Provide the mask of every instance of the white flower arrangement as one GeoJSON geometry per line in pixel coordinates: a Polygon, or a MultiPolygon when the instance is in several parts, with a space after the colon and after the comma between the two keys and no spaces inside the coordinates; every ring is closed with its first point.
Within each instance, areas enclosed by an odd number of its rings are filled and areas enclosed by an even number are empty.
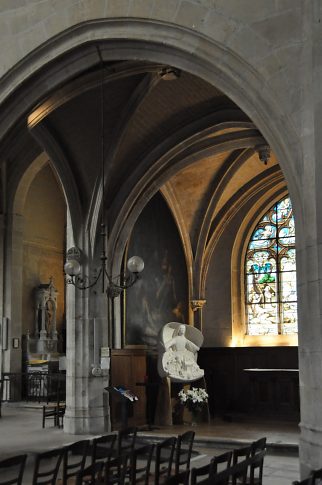
{"type": "Polygon", "coordinates": [[[188,408],[192,412],[196,412],[201,411],[203,407],[207,404],[208,400],[208,393],[202,388],[197,388],[193,387],[186,391],[183,389],[178,393],[178,397],[182,405],[188,408]]]}

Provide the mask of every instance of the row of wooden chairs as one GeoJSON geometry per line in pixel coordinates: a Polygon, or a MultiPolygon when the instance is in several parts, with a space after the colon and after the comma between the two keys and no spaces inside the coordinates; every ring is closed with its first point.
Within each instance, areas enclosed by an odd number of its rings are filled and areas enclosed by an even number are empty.
{"type": "Polygon", "coordinates": [[[235,449],[232,451],[226,452],[218,456],[213,457],[209,464],[198,468],[191,469],[191,485],[213,485],[217,484],[224,485],[232,484],[245,485],[262,485],[264,459],[266,452],[266,436],[253,442],[248,446],[235,449]]]}
{"type": "MultiPolygon", "coordinates": [[[[172,437],[155,444],[145,444],[137,440],[137,428],[128,428],[117,433],[119,434],[109,434],[89,440],[82,440],[65,447],[37,454],[35,458],[33,477],[31,485],[66,485],[71,483],[80,485],[84,483],[88,485],[97,483],[118,484],[129,483],[133,485],[141,482],[147,485],[152,482],[157,485],[169,477],[172,471],[177,474],[182,468],[189,469],[193,443],[195,433],[191,430],[177,437],[172,437]],[[151,471],[152,457],[155,462],[155,468],[151,471]],[[58,480],[58,473],[62,467],[62,477],[58,480]],[[90,456],[90,466],[85,465],[90,456]]],[[[0,485],[18,485],[23,484],[23,477],[27,455],[21,455],[0,462],[0,485]]]]}
{"type": "Polygon", "coordinates": [[[295,481],[294,480],[293,485],[317,485],[322,483],[322,468],[319,469],[311,471],[310,475],[307,478],[300,481],[295,481]]]}
{"type": "MultiPolygon", "coordinates": [[[[99,483],[123,485],[126,484],[137,485],[141,484],[146,485],[150,484],[159,485],[166,483],[173,473],[177,476],[182,470],[189,472],[190,463],[195,433],[194,431],[188,431],[176,437],[171,437],[163,440],[155,444],[147,444],[143,445],[134,438],[136,431],[134,428],[130,434],[128,429],[119,433],[117,452],[115,458],[113,452],[109,453],[106,460],[101,467],[98,462],[94,462],[79,475],[77,485],[88,484],[88,476],[92,477],[90,483],[99,483]],[[155,466],[151,466],[153,460],[155,466]],[[127,441],[128,446],[124,445],[127,441]]],[[[99,455],[96,449],[96,456],[99,455]]]]}

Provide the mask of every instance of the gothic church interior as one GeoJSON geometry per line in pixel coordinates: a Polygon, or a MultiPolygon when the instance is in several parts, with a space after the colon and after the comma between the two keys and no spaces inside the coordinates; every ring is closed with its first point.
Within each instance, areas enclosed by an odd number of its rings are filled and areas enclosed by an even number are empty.
{"type": "MultiPolygon", "coordinates": [[[[57,356],[66,355],[66,430],[71,433],[100,432],[116,418],[107,403],[103,388],[120,379],[134,389],[138,380],[156,379],[156,339],[163,325],[174,320],[200,329],[205,339],[197,361],[205,371],[211,416],[253,412],[271,413],[272,418],[300,420],[299,373],[284,373],[274,390],[274,402],[265,396],[272,386],[244,369],[299,370],[298,336],[307,304],[303,260],[305,213],[289,156],[283,156],[284,145],[295,151],[297,146],[291,142],[287,123],[278,143],[274,143],[284,120],[277,117],[258,124],[255,92],[248,94],[238,76],[230,86],[223,56],[221,65],[213,58],[213,67],[198,60],[198,49],[191,55],[178,45],[153,40],[149,25],[140,24],[139,34],[118,39],[113,29],[110,39],[99,31],[103,24],[85,18],[59,31],[61,35],[38,45],[3,76],[3,87],[30,63],[30,72],[13,85],[1,102],[0,150],[1,174],[1,298],[2,325],[7,333],[1,349],[1,373],[25,373],[28,359],[56,361],[57,356]],[[135,285],[113,298],[98,284],[82,292],[67,283],[64,268],[68,249],[75,247],[80,250],[82,271],[93,280],[101,266],[101,222],[105,223],[106,270],[113,279],[125,270],[127,258],[136,255],[144,258],[145,268],[135,285]],[[37,316],[36,289],[49,288],[52,281],[55,305],[46,307],[46,328],[37,316]],[[91,371],[105,350],[113,368],[97,375],[91,371]],[[44,331],[49,342],[47,349],[31,347],[44,331]],[[297,309],[296,277],[301,290],[297,309]],[[93,32],[85,41],[79,40],[84,33],[93,32]],[[301,259],[294,255],[299,246],[301,259]]],[[[303,430],[301,458],[303,469],[310,468],[307,436],[303,430]]],[[[313,456],[316,463],[322,454],[322,445],[316,437],[313,456]]],[[[142,408],[135,419],[141,424],[146,417],[142,408]]],[[[264,111],[258,97],[258,113],[264,111]]]]}

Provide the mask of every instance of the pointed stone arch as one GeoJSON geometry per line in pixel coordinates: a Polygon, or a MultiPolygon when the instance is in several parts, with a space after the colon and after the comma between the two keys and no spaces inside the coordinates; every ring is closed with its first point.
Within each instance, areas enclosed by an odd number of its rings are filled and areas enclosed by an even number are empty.
{"type": "MultiPolygon", "coordinates": [[[[4,108],[0,117],[0,140],[16,122],[42,99],[50,89],[54,89],[68,77],[74,76],[97,63],[97,58],[93,54],[95,42],[106,42],[104,53],[104,60],[115,60],[126,57],[129,59],[150,60],[172,65],[195,75],[215,86],[232,99],[249,117],[260,131],[277,155],[286,178],[297,216],[297,224],[303,227],[302,205],[297,171],[302,164],[302,150],[299,137],[269,86],[265,82],[261,74],[232,50],[196,31],[173,24],[150,20],[121,18],[115,19],[94,20],[76,25],[50,39],[27,56],[0,81],[0,91],[3,95],[4,108]],[[38,77],[37,84],[31,73],[36,73],[38,77]],[[49,62],[55,60],[55,66],[49,62]]],[[[77,405],[73,404],[69,415],[70,429],[77,429],[79,433],[91,429],[89,422],[92,416],[81,417],[77,427],[77,405]]],[[[83,379],[84,395],[89,396],[88,375],[84,374],[77,379],[83,379]]],[[[103,412],[96,419],[97,429],[101,426],[103,417],[103,412]]]]}
{"type": "Polygon", "coordinates": [[[301,219],[299,212],[301,211],[300,192],[296,175],[296,167],[301,165],[302,151],[299,139],[291,123],[284,113],[276,97],[260,74],[253,67],[227,47],[197,32],[178,25],[155,21],[131,18],[133,19],[100,19],[75,25],[49,40],[23,59],[17,69],[13,69],[0,81],[0,87],[10,86],[10,94],[7,89],[0,90],[9,97],[0,119],[0,139],[28,109],[32,109],[39,100],[46,95],[48,88],[46,81],[50,78],[51,90],[59,86],[61,82],[78,74],[98,63],[95,43],[103,43],[103,57],[106,61],[124,58],[165,63],[187,71],[203,79],[218,88],[242,108],[259,129],[273,149],[280,161],[297,214],[298,224],[301,219]],[[28,95],[24,85],[25,81],[33,79],[30,73],[38,73],[37,90],[31,90],[28,85],[28,95]],[[56,60],[55,65],[48,63],[48,59],[56,60]],[[17,92],[13,93],[16,86],[17,92]]]}

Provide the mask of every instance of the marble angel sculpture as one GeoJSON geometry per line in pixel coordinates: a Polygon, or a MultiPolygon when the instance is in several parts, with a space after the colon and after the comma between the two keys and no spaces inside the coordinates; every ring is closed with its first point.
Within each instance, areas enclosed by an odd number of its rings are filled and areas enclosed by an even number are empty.
{"type": "Polygon", "coordinates": [[[191,382],[199,379],[204,376],[204,371],[197,365],[197,353],[203,342],[203,337],[200,331],[194,327],[176,322],[170,322],[163,327],[159,333],[158,346],[158,372],[161,377],[169,377],[174,382],[191,382]]]}

